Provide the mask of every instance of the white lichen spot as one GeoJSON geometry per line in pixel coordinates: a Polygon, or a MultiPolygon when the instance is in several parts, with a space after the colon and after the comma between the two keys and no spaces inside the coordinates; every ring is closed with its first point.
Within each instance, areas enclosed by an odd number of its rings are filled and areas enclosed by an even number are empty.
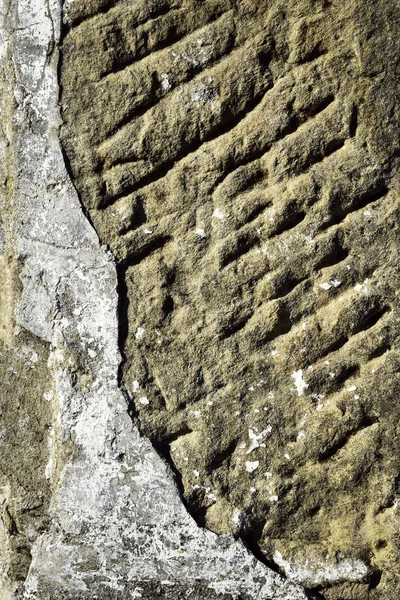
{"type": "Polygon", "coordinates": [[[206,233],[205,233],[204,229],[200,228],[196,228],[195,231],[196,235],[197,235],[202,238],[204,238],[206,237],[206,233]]]}
{"type": "Polygon", "coordinates": [[[252,392],[256,390],[255,389],[254,386],[251,386],[247,389],[252,392]]]}
{"type": "Polygon", "coordinates": [[[324,290],[327,291],[333,287],[336,288],[340,286],[341,284],[341,282],[335,279],[325,283],[319,284],[319,287],[324,290]]]}
{"type": "Polygon", "coordinates": [[[217,90],[213,87],[209,85],[202,85],[192,89],[190,93],[191,95],[191,100],[194,102],[212,102],[216,100],[218,95],[217,90]]]}
{"type": "MultiPolygon", "coordinates": [[[[265,435],[269,434],[272,430],[272,426],[269,424],[266,429],[264,429],[261,433],[257,434],[253,429],[249,429],[248,435],[251,442],[250,446],[247,452],[247,454],[249,454],[254,450],[263,445],[259,443],[267,436],[265,435]]],[[[265,443],[263,446],[265,447],[265,443]]]]}
{"type": "Polygon", "coordinates": [[[303,396],[305,390],[309,387],[307,383],[304,381],[303,376],[303,372],[301,368],[300,370],[296,371],[293,372],[291,376],[295,383],[296,389],[299,397],[303,396]]]}
{"type": "Polygon", "coordinates": [[[353,289],[357,292],[366,292],[367,290],[367,284],[369,283],[369,279],[368,278],[364,280],[363,284],[360,283],[355,285],[353,289]]]}
{"type": "Polygon", "coordinates": [[[284,454],[284,458],[288,459],[286,460],[291,460],[290,457],[290,455],[286,453],[284,454]]]}
{"type": "Polygon", "coordinates": [[[267,471],[267,472],[264,473],[264,476],[268,479],[270,479],[272,477],[272,473],[267,471]]]}
{"type": "Polygon", "coordinates": [[[305,433],[304,431],[300,431],[297,436],[297,440],[298,440],[305,437],[305,433]]]}
{"type": "Polygon", "coordinates": [[[245,513],[235,508],[232,512],[231,518],[231,522],[238,527],[240,527],[243,525],[245,518],[245,513]]]}
{"type": "Polygon", "coordinates": [[[200,474],[199,471],[194,469],[193,471],[192,471],[195,476],[196,477],[198,478],[200,474]]]}
{"type": "Polygon", "coordinates": [[[347,388],[347,390],[351,392],[351,391],[355,391],[357,390],[357,386],[353,385],[347,388]]]}
{"type": "Polygon", "coordinates": [[[142,339],[145,331],[144,328],[140,327],[138,327],[136,334],[136,339],[142,339]]]}
{"type": "Polygon", "coordinates": [[[140,387],[140,384],[138,380],[134,380],[132,384],[132,393],[135,394],[137,393],[140,387]]]}
{"type": "Polygon", "coordinates": [[[324,405],[321,403],[316,406],[316,409],[319,413],[322,410],[324,405]]]}
{"type": "Polygon", "coordinates": [[[259,461],[247,461],[246,464],[246,471],[249,473],[251,473],[255,471],[259,466],[259,461]]]}
{"type": "Polygon", "coordinates": [[[278,497],[277,495],[273,495],[269,497],[270,502],[276,502],[278,501],[278,497]]]}
{"type": "Polygon", "coordinates": [[[150,228],[145,228],[144,231],[145,234],[149,234],[148,235],[153,233],[153,230],[149,229],[150,228]]]}
{"type": "Polygon", "coordinates": [[[219,220],[223,220],[225,217],[224,213],[219,208],[215,208],[213,212],[213,217],[219,219],[219,220]]]}
{"type": "Polygon", "coordinates": [[[149,401],[147,397],[144,396],[139,398],[139,403],[141,403],[143,405],[149,405],[150,402],[149,401]]]}
{"type": "Polygon", "coordinates": [[[250,487],[250,492],[253,494],[257,492],[257,489],[254,487],[250,487]]]}
{"type": "Polygon", "coordinates": [[[168,75],[167,73],[163,73],[161,76],[161,85],[163,89],[163,90],[167,91],[171,89],[171,85],[169,81],[168,75]]]}
{"type": "Polygon", "coordinates": [[[356,394],[355,396],[354,394],[354,399],[358,400],[360,397],[360,396],[356,394]]]}

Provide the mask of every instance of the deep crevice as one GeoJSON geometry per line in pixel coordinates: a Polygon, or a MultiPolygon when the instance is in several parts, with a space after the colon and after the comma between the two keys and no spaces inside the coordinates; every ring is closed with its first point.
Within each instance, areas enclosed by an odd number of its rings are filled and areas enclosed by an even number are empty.
{"type": "Polygon", "coordinates": [[[136,265],[164,246],[171,240],[171,237],[166,235],[159,235],[145,243],[134,251],[131,251],[125,259],[121,260],[121,264],[125,268],[136,265]]]}
{"type": "MultiPolygon", "coordinates": [[[[114,136],[118,133],[125,127],[133,124],[138,119],[144,116],[161,102],[169,96],[159,90],[159,81],[153,72],[152,85],[149,99],[143,102],[130,111],[115,124],[107,134],[99,141],[99,147],[108,142],[114,136]]],[[[199,73],[202,73],[203,65],[191,65],[191,70],[186,77],[179,81],[177,85],[170,91],[173,91],[180,86],[189,84],[194,80],[199,73]]],[[[207,64],[207,68],[211,69],[224,59],[229,57],[236,48],[233,44],[227,51],[216,57],[207,64]]]]}
{"type": "MultiPolygon", "coordinates": [[[[126,186],[123,190],[108,198],[102,204],[102,209],[112,205],[118,200],[126,197],[138,190],[149,185],[157,182],[164,178],[176,165],[199,150],[205,144],[214,141],[227,134],[237,127],[241,125],[248,115],[255,110],[262,101],[269,88],[267,85],[267,89],[262,91],[247,102],[243,109],[239,110],[236,114],[229,110],[221,118],[221,122],[215,126],[201,138],[188,141],[182,145],[178,153],[162,163],[149,173],[141,177],[135,182],[126,186]]],[[[110,165],[108,169],[133,161],[131,156],[125,159],[110,165]]]]}
{"type": "MultiPolygon", "coordinates": [[[[120,73],[129,67],[142,60],[152,54],[170,48],[179,42],[182,41],[191,35],[202,29],[206,26],[213,23],[225,14],[224,12],[217,12],[207,21],[203,22],[200,26],[193,30],[188,30],[178,34],[174,31],[175,27],[172,27],[173,35],[168,35],[165,39],[161,40],[152,47],[145,50],[138,56],[119,61],[109,70],[100,75],[100,81],[111,75],[120,73]]],[[[163,16],[166,16],[172,12],[182,10],[181,8],[170,8],[170,9],[156,16],[148,21],[155,21],[163,16]]]]}
{"type": "Polygon", "coordinates": [[[254,236],[253,232],[239,232],[239,234],[232,244],[232,248],[224,252],[221,258],[221,269],[222,269],[230,265],[231,263],[236,262],[244,255],[248,253],[252,248],[256,247],[259,243],[259,238],[254,236]]]}
{"type": "MultiPolygon", "coordinates": [[[[301,114],[292,113],[289,117],[288,123],[277,133],[275,138],[263,144],[256,150],[253,148],[240,159],[232,157],[228,160],[224,171],[214,184],[213,194],[219,186],[222,185],[226,178],[240,168],[248,165],[260,159],[271,150],[274,145],[283,140],[290,135],[297,132],[299,128],[313,118],[316,117],[332,104],[335,99],[334,94],[330,94],[314,106],[308,107],[308,112],[301,114]]],[[[273,90],[275,84],[273,84],[269,91],[273,90]]]]}
{"type": "Polygon", "coordinates": [[[333,458],[337,453],[340,450],[346,445],[348,441],[358,433],[373,425],[379,421],[376,417],[370,417],[367,415],[365,415],[357,426],[345,433],[336,441],[330,445],[321,450],[318,457],[318,462],[324,462],[329,459],[333,458]]]}

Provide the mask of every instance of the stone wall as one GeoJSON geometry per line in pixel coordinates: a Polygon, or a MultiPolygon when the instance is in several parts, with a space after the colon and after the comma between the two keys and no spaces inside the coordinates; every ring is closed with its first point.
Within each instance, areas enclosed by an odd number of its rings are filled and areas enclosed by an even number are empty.
{"type": "Polygon", "coordinates": [[[399,220],[398,143],[398,5],[382,2],[183,0],[90,1],[10,0],[1,7],[0,146],[1,151],[0,364],[1,379],[0,542],[1,597],[45,600],[98,598],[292,600],[318,597],[328,600],[394,600],[399,597],[399,385],[398,224],[399,220]]]}

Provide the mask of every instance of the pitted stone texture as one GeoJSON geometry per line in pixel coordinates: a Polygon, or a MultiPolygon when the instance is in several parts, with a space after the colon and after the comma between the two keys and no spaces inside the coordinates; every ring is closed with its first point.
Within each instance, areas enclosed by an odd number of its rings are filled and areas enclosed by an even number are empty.
{"type": "Polygon", "coordinates": [[[290,577],[311,586],[326,587],[326,598],[395,598],[399,595],[397,530],[400,463],[398,429],[399,368],[398,241],[399,191],[396,176],[398,127],[396,69],[399,53],[396,31],[398,11],[386,2],[275,1],[187,0],[156,0],[149,2],[68,2],[61,68],[63,141],[78,192],[103,243],[110,247],[120,265],[121,337],[125,352],[124,385],[136,409],[143,432],[171,459],[182,477],[184,495],[199,520],[218,533],[235,532],[254,543],[290,577]]]}

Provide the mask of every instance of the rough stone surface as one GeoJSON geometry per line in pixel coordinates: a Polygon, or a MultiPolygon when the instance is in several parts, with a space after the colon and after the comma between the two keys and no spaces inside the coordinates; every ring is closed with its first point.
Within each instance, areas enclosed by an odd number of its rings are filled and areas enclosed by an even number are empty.
{"type": "Polygon", "coordinates": [[[83,213],[77,195],[67,173],[59,142],[58,69],[61,4],[56,0],[15,0],[1,6],[0,43],[1,174],[1,266],[0,363],[1,386],[0,469],[0,599],[38,600],[88,599],[199,600],[306,600],[303,589],[261,564],[242,544],[230,535],[219,535],[198,527],[183,505],[172,472],[147,439],[142,438],[128,414],[127,402],[118,384],[119,365],[117,272],[111,254],[99,244],[98,237],[83,213]]]}
{"type": "Polygon", "coordinates": [[[86,3],[70,0],[66,6],[61,68],[62,140],[77,190],[102,243],[109,247],[116,259],[120,278],[120,342],[124,352],[123,383],[143,431],[179,472],[185,499],[199,523],[220,534],[235,533],[248,541],[294,580],[320,589],[328,600],[399,598],[399,459],[399,240],[398,123],[399,3],[383,1],[178,0],[96,1],[86,3]]]}

